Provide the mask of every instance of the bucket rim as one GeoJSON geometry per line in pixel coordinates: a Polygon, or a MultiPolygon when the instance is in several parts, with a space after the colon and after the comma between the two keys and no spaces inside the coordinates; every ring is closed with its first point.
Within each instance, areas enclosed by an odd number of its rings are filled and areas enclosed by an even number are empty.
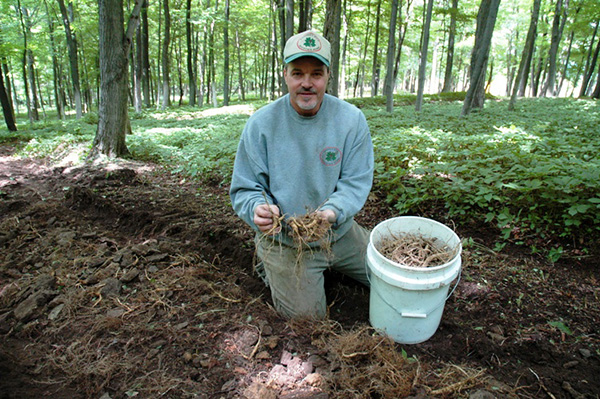
{"type": "Polygon", "coordinates": [[[425,270],[432,271],[440,270],[448,267],[455,263],[457,259],[461,257],[462,251],[462,243],[459,236],[448,226],[433,219],[419,216],[412,216],[407,215],[403,216],[398,216],[386,219],[378,223],[372,230],[369,235],[369,243],[376,254],[381,257],[394,266],[415,271],[421,271],[425,270]],[[392,260],[380,253],[375,244],[373,239],[374,233],[379,227],[383,227],[383,225],[399,219],[410,220],[410,219],[423,221],[437,225],[451,232],[458,240],[458,249],[454,257],[447,262],[441,265],[425,268],[406,265],[392,260]]]}

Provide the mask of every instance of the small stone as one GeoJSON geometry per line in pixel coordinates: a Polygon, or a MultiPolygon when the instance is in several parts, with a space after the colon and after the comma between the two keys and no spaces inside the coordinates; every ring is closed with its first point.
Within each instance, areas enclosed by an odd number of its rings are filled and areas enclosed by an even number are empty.
{"type": "Polygon", "coordinates": [[[140,272],[137,268],[132,268],[121,277],[120,280],[124,283],[129,283],[131,282],[139,276],[140,272]]]}
{"type": "Polygon", "coordinates": [[[48,319],[51,320],[56,320],[61,312],[65,305],[63,302],[52,309],[50,313],[48,315],[48,319]]]}
{"type": "Polygon", "coordinates": [[[582,349],[579,349],[580,354],[585,358],[588,358],[592,356],[592,354],[590,350],[584,348],[580,348],[582,349]]]}
{"type": "Polygon", "coordinates": [[[322,375],[318,373],[309,373],[304,379],[304,380],[307,384],[312,386],[315,387],[322,387],[326,384],[322,375]]]}
{"type": "Polygon", "coordinates": [[[121,283],[118,279],[112,278],[108,278],[102,281],[103,286],[101,290],[101,295],[106,296],[118,296],[121,292],[121,283]]]}
{"type": "Polygon", "coordinates": [[[495,399],[495,397],[491,392],[484,390],[481,389],[469,395],[469,399],[495,399]]]}
{"type": "Polygon", "coordinates": [[[271,358],[271,357],[268,351],[262,351],[256,354],[256,359],[262,360],[266,360],[271,358]]]}
{"type": "Polygon", "coordinates": [[[243,394],[246,399],[277,399],[277,392],[273,389],[266,385],[259,382],[255,382],[244,390],[243,394]]]}

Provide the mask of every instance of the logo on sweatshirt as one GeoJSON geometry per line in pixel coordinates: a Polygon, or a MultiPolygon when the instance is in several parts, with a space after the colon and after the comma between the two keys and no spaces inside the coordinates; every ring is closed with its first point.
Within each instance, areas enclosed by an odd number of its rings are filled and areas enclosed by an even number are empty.
{"type": "Polygon", "coordinates": [[[342,157],[342,152],[338,148],[334,147],[326,147],[321,151],[320,155],[320,159],[323,164],[327,166],[335,166],[341,161],[342,157]]]}

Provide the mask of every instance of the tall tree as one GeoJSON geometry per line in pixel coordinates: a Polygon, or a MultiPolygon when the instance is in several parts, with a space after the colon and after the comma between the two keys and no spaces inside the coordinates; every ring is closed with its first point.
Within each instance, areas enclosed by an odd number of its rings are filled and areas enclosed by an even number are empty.
{"type": "Polygon", "coordinates": [[[100,74],[100,93],[98,115],[98,126],[89,157],[93,158],[101,154],[111,157],[122,157],[129,153],[125,140],[126,134],[131,130],[128,113],[128,75],[128,54],[130,50],[133,36],[139,17],[142,0],[136,0],[125,32],[123,28],[124,23],[123,0],[99,0],[98,12],[99,16],[99,52],[100,74]]]}
{"type": "Polygon", "coordinates": [[[65,32],[68,50],[72,83],[76,110],[76,119],[80,119],[82,116],[82,101],[80,83],[79,77],[78,56],[77,39],[75,34],[70,27],[73,20],[73,14],[72,3],[69,4],[69,12],[65,6],[64,0],[57,0],[60,9],[65,32]]]}
{"type": "Polygon", "coordinates": [[[170,59],[170,51],[169,53],[170,40],[171,22],[169,4],[169,0],[163,0],[164,18],[164,35],[162,49],[162,61],[163,87],[162,110],[165,110],[170,104],[170,71],[169,67],[170,59]]]}
{"type": "Polygon", "coordinates": [[[430,28],[432,16],[433,2],[435,0],[428,0],[427,9],[422,32],[422,42],[421,46],[419,70],[418,81],[418,87],[416,103],[415,107],[416,111],[421,111],[423,100],[426,75],[426,69],[428,54],[428,49],[430,34],[430,28]]]}
{"type": "Polygon", "coordinates": [[[195,106],[196,98],[196,87],[197,81],[194,67],[195,63],[193,45],[193,36],[191,18],[191,0],[186,0],[186,19],[185,23],[186,31],[187,57],[187,68],[189,91],[189,106],[195,106]]]}
{"type": "Polygon", "coordinates": [[[385,80],[384,93],[386,97],[386,112],[393,112],[394,77],[395,37],[395,32],[397,20],[398,8],[398,0],[392,0],[391,9],[390,27],[389,28],[388,43],[386,61],[386,76],[385,80]]]}
{"type": "Polygon", "coordinates": [[[28,44],[28,39],[30,35],[30,22],[28,16],[28,10],[21,5],[21,1],[17,0],[17,11],[19,16],[23,37],[23,52],[22,63],[23,81],[25,90],[29,121],[31,122],[39,120],[38,108],[39,108],[36,85],[35,83],[34,60],[33,53],[28,44]]]}
{"type": "Polygon", "coordinates": [[[483,108],[485,97],[485,78],[487,63],[491,45],[491,41],[497,17],[500,0],[482,0],[478,13],[474,47],[472,52],[470,68],[470,82],[461,113],[462,116],[468,115],[473,108],[483,108]]]}
{"type": "Polygon", "coordinates": [[[323,32],[323,36],[331,43],[331,57],[330,70],[331,74],[329,90],[330,94],[337,97],[339,94],[340,46],[341,14],[341,0],[327,0],[327,6],[325,24],[323,32]]]}
{"type": "Polygon", "coordinates": [[[299,21],[298,32],[302,32],[311,29],[312,23],[312,12],[313,14],[312,0],[299,0],[298,4],[299,10],[299,21]]]}
{"type": "Polygon", "coordinates": [[[0,100],[6,125],[9,131],[17,131],[16,123],[14,115],[10,101],[10,98],[4,82],[3,73],[0,73],[0,100]]]}
{"type": "Polygon", "coordinates": [[[378,0],[377,7],[376,15],[375,32],[375,42],[373,52],[372,74],[371,91],[371,96],[373,97],[378,95],[378,91],[380,75],[380,71],[378,59],[379,45],[380,22],[381,10],[381,0],[378,0]]]}
{"type": "Polygon", "coordinates": [[[141,32],[142,36],[141,38],[142,52],[142,87],[144,106],[146,107],[150,107],[152,103],[152,97],[150,87],[150,78],[151,76],[149,54],[149,35],[148,12],[148,0],[142,0],[141,17],[141,22],[142,28],[141,32]]]}
{"type": "Polygon", "coordinates": [[[54,24],[52,16],[46,0],[44,0],[44,4],[47,16],[49,38],[50,42],[50,48],[52,60],[53,80],[53,90],[58,119],[64,119],[65,115],[63,103],[60,96],[61,84],[61,75],[59,72],[59,63],[56,45],[54,35],[54,24]]]}
{"type": "Polygon", "coordinates": [[[593,52],[594,44],[594,40],[597,34],[598,30],[600,26],[600,19],[596,24],[592,38],[590,42],[584,73],[583,80],[580,91],[579,97],[584,97],[587,93],[588,87],[594,72],[595,67],[600,50],[600,37],[596,47],[593,52]]]}
{"type": "Polygon", "coordinates": [[[513,86],[508,108],[510,110],[514,110],[517,94],[521,86],[521,82],[526,78],[527,63],[531,61],[537,30],[537,26],[539,18],[539,14],[541,5],[541,0],[534,0],[532,10],[529,27],[522,53],[516,78],[513,86]]]}
{"type": "Polygon", "coordinates": [[[452,69],[454,62],[454,50],[455,44],[456,26],[456,22],[458,10],[458,0],[452,0],[452,5],[450,11],[450,22],[448,34],[447,56],[446,61],[445,71],[444,78],[444,83],[442,88],[442,92],[448,92],[452,91],[453,86],[452,73],[452,69]]]}
{"type": "Polygon", "coordinates": [[[549,96],[555,96],[556,71],[558,47],[561,40],[565,22],[567,18],[567,12],[569,0],[562,0],[556,0],[552,29],[551,39],[551,43],[548,60],[548,69],[546,82],[542,91],[542,96],[546,96],[549,92],[549,96]]]}
{"type": "Polygon", "coordinates": [[[230,62],[229,47],[229,30],[230,8],[230,4],[229,0],[225,0],[225,15],[223,32],[224,34],[223,44],[224,48],[224,79],[223,92],[224,101],[223,105],[228,107],[229,103],[230,90],[229,85],[229,66],[230,62]]]}

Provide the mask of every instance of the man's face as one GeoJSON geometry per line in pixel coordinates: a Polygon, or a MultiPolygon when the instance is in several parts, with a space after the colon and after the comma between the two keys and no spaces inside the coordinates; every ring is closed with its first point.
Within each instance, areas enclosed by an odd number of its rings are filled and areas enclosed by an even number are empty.
{"type": "Polygon", "coordinates": [[[284,70],[284,76],[288,89],[292,106],[301,116],[314,116],[318,111],[323,100],[327,85],[329,76],[329,72],[326,66],[319,60],[311,56],[299,58],[289,63],[284,70]]]}

